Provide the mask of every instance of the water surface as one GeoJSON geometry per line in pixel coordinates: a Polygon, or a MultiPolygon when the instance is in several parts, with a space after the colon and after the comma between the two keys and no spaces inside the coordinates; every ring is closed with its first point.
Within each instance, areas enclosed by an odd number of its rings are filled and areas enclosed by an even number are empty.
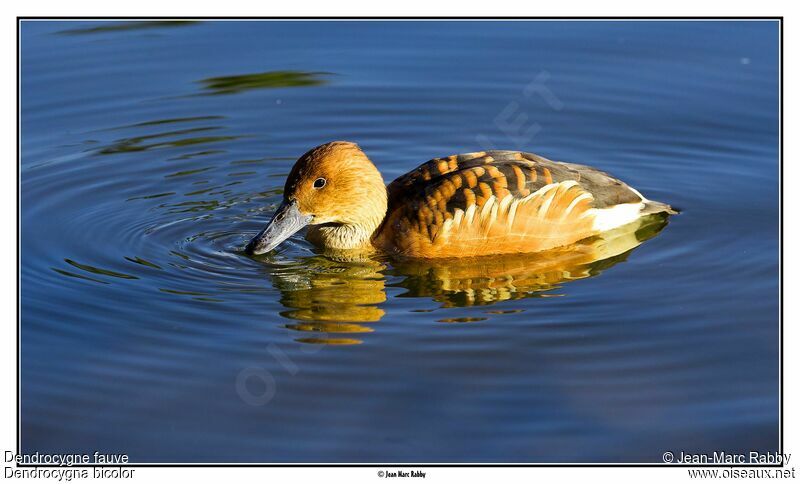
{"type": "Polygon", "coordinates": [[[157,22],[24,22],[21,29],[22,452],[124,452],[137,462],[660,462],[663,452],[778,451],[778,26],[773,22],[316,22],[157,22]],[[280,201],[284,178],[299,154],[335,138],[358,142],[389,181],[430,158],[491,148],[527,150],[554,159],[595,165],[616,175],[650,197],[682,208],[683,214],[547,255],[427,264],[378,258],[347,262],[323,256],[297,235],[269,256],[251,259],[240,252],[280,201]]]}

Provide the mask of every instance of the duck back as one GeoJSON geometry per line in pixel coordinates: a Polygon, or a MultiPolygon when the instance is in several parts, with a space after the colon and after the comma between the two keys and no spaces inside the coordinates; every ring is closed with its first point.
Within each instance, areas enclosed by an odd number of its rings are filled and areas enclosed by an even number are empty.
{"type": "Polygon", "coordinates": [[[459,257],[541,251],[570,244],[636,220],[645,212],[650,213],[661,211],[673,213],[669,206],[647,200],[637,191],[606,173],[588,166],[552,161],[534,154],[514,151],[486,151],[432,159],[393,181],[388,187],[388,208],[386,218],[373,237],[373,244],[379,249],[399,256],[428,258],[441,257],[459,257]]]}

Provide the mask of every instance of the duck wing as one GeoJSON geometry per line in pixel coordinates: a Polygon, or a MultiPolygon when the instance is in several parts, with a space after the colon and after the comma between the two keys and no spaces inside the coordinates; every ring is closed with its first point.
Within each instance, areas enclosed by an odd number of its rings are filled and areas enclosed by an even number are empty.
{"type": "Polygon", "coordinates": [[[375,245],[388,252],[411,257],[456,257],[508,253],[533,252],[569,244],[597,234],[614,219],[637,217],[646,200],[634,189],[605,173],[587,166],[552,161],[534,154],[514,151],[487,151],[432,159],[394,181],[388,186],[388,214],[374,239],[375,245]],[[598,224],[598,216],[609,223],[598,224]],[[610,218],[611,209],[617,209],[610,218]]]}

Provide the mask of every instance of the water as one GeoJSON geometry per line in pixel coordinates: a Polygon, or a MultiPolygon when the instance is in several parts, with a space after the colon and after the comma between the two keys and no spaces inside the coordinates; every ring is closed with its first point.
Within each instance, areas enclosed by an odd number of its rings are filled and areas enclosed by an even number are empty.
{"type": "Polygon", "coordinates": [[[224,22],[146,24],[25,22],[21,28],[22,452],[125,452],[135,462],[658,462],[663,452],[778,451],[778,31],[776,22],[224,22]],[[389,180],[434,157],[495,147],[523,150],[608,170],[653,199],[671,203],[684,213],[625,236],[644,243],[591,252],[429,264],[399,263],[391,260],[335,261],[316,253],[299,235],[268,257],[249,259],[240,251],[280,201],[284,177],[300,153],[334,138],[357,141],[389,180]]]}

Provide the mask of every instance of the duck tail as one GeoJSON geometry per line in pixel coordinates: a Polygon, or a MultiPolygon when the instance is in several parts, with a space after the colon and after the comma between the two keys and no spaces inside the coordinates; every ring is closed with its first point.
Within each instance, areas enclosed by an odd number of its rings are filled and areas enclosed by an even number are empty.
{"type": "Polygon", "coordinates": [[[665,213],[671,215],[675,215],[680,213],[680,210],[669,205],[665,203],[648,200],[646,200],[642,209],[640,213],[642,215],[647,215],[659,213],[665,213]]]}

